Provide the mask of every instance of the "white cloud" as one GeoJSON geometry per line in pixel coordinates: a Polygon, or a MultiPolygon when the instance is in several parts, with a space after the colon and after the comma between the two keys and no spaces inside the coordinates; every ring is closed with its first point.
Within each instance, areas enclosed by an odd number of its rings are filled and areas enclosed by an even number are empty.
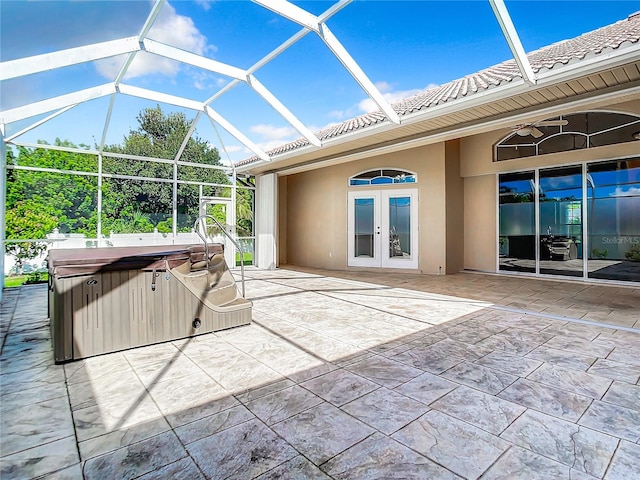
{"type": "Polygon", "coordinates": [[[263,124],[259,124],[250,127],[250,131],[259,135],[267,142],[273,141],[280,142],[287,141],[292,137],[299,136],[297,130],[290,126],[277,127],[272,125],[263,124]]]}
{"type": "Polygon", "coordinates": [[[205,11],[209,11],[213,2],[212,0],[196,0],[196,3],[205,11]]]}
{"type": "Polygon", "coordinates": [[[290,126],[277,126],[265,124],[257,124],[259,125],[254,125],[249,128],[250,131],[260,136],[261,140],[254,143],[264,151],[268,151],[294,140],[301,136],[297,130],[290,126]]]}
{"type": "Polygon", "coordinates": [[[228,153],[234,153],[242,151],[246,151],[246,147],[245,147],[241,145],[229,145],[225,146],[225,148],[228,153]]]}
{"type": "Polygon", "coordinates": [[[617,187],[614,192],[609,196],[616,196],[614,197],[625,196],[640,196],[640,187],[617,187]]]}
{"type": "MultiPolygon", "coordinates": [[[[207,44],[207,38],[199,32],[191,18],[177,14],[174,8],[169,3],[165,3],[154,25],[150,31],[148,37],[159,42],[184,50],[201,55],[215,51],[215,47],[207,44]]],[[[138,77],[143,75],[158,74],[169,76],[175,76],[180,68],[179,62],[144,52],[139,52],[128,69],[126,78],[138,77]]],[[[116,77],[120,70],[124,57],[120,56],[95,62],[98,73],[111,80],[116,77]]]]}
{"type": "MultiPolygon", "coordinates": [[[[382,94],[385,99],[391,104],[412,96],[413,96],[437,85],[431,84],[424,88],[420,88],[405,90],[394,90],[391,84],[384,82],[377,82],[375,85],[382,94]]],[[[358,108],[360,112],[368,113],[379,110],[378,105],[370,98],[362,99],[358,104],[358,108]]]]}

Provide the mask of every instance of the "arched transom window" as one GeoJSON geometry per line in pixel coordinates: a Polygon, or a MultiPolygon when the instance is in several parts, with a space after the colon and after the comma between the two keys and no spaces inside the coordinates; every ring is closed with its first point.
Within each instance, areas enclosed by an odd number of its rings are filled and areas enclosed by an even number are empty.
{"type": "Polygon", "coordinates": [[[417,183],[417,174],[413,172],[389,168],[385,168],[381,169],[375,169],[360,173],[349,178],[349,185],[352,186],[375,185],[396,184],[417,183]]]}
{"type": "Polygon", "coordinates": [[[588,148],[636,141],[640,140],[640,116],[616,112],[587,112],[560,116],[535,123],[516,127],[512,133],[495,145],[494,154],[494,161],[499,161],[588,148]]]}

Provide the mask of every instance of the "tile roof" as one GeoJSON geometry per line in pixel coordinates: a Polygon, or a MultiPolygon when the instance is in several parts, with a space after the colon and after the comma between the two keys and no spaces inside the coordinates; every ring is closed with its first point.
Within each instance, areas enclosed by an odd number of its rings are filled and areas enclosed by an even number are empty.
{"type": "MultiPolygon", "coordinates": [[[[640,43],[640,11],[625,19],[571,39],[558,42],[527,54],[531,67],[536,74],[573,62],[581,61],[619,48],[625,44],[640,43]]],[[[507,83],[523,77],[514,59],[512,59],[459,79],[427,90],[393,104],[393,108],[400,117],[507,83]]],[[[374,111],[326,128],[315,134],[322,141],[388,121],[382,112],[374,111]]],[[[271,157],[298,149],[310,144],[304,137],[269,150],[267,154],[271,157]]],[[[236,164],[236,166],[244,166],[258,161],[260,157],[254,156],[236,164]]]]}

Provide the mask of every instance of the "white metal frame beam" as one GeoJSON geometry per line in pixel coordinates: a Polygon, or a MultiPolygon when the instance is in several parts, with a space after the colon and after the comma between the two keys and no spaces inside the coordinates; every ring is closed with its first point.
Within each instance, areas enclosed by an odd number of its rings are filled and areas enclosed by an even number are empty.
{"type": "Polygon", "coordinates": [[[54,111],[60,109],[64,109],[91,100],[112,94],[116,92],[116,86],[112,83],[94,87],[59,96],[1,112],[1,116],[0,121],[6,124],[54,111]]]}
{"type": "Polygon", "coordinates": [[[262,159],[268,162],[269,156],[209,106],[213,101],[242,81],[253,90],[314,146],[320,147],[322,143],[279,99],[256,78],[255,72],[312,31],[318,35],[367,94],[376,103],[392,122],[400,123],[399,117],[358,65],[324,23],[353,0],[339,0],[320,15],[316,16],[286,0],[253,0],[258,4],[302,26],[302,30],[294,35],[247,70],[235,67],[158,42],[147,37],[166,0],[156,0],[138,36],[93,44],[6,62],[0,63],[0,79],[4,80],[121,55],[128,55],[113,83],[102,85],[40,101],[2,112],[0,120],[6,124],[51,112],[49,116],[23,129],[4,141],[10,141],[73,108],[79,104],[108,95],[112,95],[105,121],[99,151],[102,151],[109,126],[115,98],[118,93],[170,104],[204,113],[213,121],[218,123],[237,139],[262,159]],[[205,102],[201,102],[128,85],[121,83],[136,55],[141,50],[229,77],[233,80],[205,102]]]}
{"type": "Polygon", "coordinates": [[[536,74],[534,73],[523,47],[517,32],[506,7],[503,0],[488,0],[499,24],[520,71],[525,82],[534,86],[537,82],[536,74]]]}
{"type": "Polygon", "coordinates": [[[229,133],[242,143],[264,161],[270,161],[270,158],[261,148],[256,145],[223,117],[214,110],[214,109],[207,105],[203,108],[205,112],[211,120],[217,123],[229,133]]]}
{"type": "MultiPolygon", "coordinates": [[[[311,143],[317,146],[321,145],[320,140],[301,122],[260,82],[251,74],[247,71],[188,52],[149,39],[145,39],[143,42],[146,52],[152,53],[206,70],[230,77],[237,81],[242,81],[248,85],[297,130],[302,135],[311,143]]],[[[213,97],[203,103],[208,104],[213,101],[213,97]]]]}
{"type": "Polygon", "coordinates": [[[256,3],[300,25],[306,29],[316,32],[318,35],[370,98],[374,101],[389,120],[396,124],[400,124],[400,117],[391,106],[344,47],[330,30],[325,22],[329,16],[334,14],[340,9],[347,5],[352,0],[345,0],[331,8],[320,17],[315,16],[286,0],[252,0],[256,3]]]}
{"type": "Polygon", "coordinates": [[[146,89],[126,84],[121,84],[115,88],[122,94],[133,96],[157,102],[169,104],[197,111],[203,111],[204,105],[202,102],[192,100],[181,97],[163,93],[153,90],[146,89]]]}
{"type": "Polygon", "coordinates": [[[134,52],[141,49],[138,38],[134,36],[117,40],[93,44],[24,58],[0,63],[0,80],[4,80],[70,66],[134,52]]]}

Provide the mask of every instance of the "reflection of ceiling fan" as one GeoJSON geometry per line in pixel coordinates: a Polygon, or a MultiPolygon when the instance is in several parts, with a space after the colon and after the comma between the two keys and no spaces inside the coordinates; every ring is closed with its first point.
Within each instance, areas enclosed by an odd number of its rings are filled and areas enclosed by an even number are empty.
{"type": "Polygon", "coordinates": [[[543,132],[536,127],[541,126],[564,126],[568,124],[568,121],[563,119],[556,120],[545,120],[529,124],[524,124],[518,125],[514,127],[514,131],[517,135],[522,136],[528,136],[530,135],[536,138],[543,136],[543,132]]]}

